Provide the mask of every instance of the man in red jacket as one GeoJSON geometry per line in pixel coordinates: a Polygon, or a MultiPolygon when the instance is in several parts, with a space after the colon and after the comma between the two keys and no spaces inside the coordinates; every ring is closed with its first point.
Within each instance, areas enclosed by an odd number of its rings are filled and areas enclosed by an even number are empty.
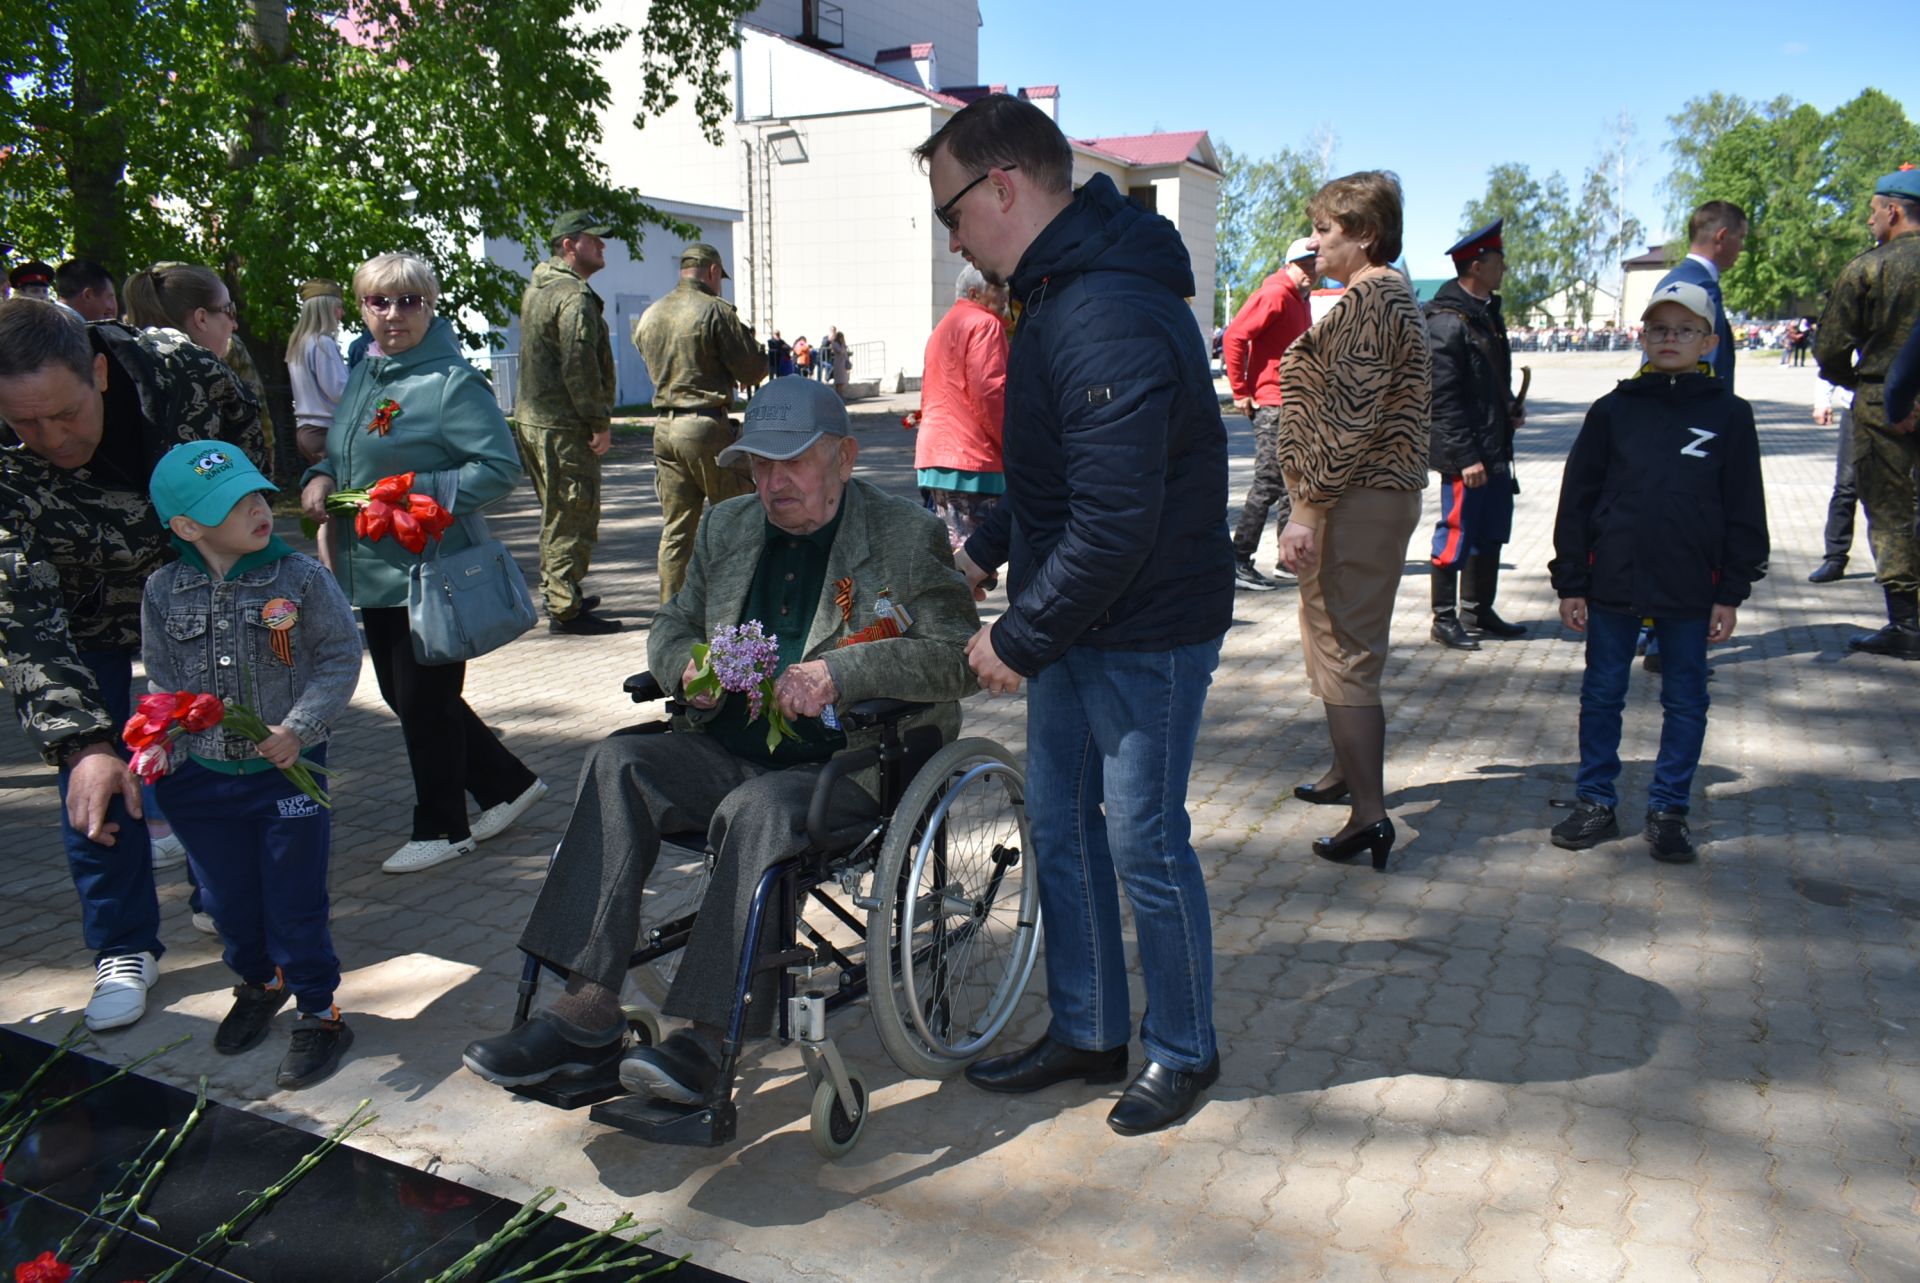
{"type": "Polygon", "coordinates": [[[1256,440],[1255,475],[1232,539],[1236,561],[1236,588],[1251,591],[1273,591],[1278,585],[1255,569],[1253,561],[1269,511],[1277,508],[1277,526],[1284,529],[1292,508],[1282,477],[1277,451],[1281,414],[1280,357],[1312,325],[1308,297],[1314,283],[1314,255],[1304,237],[1289,245],[1286,262],[1249,296],[1224,333],[1223,360],[1236,408],[1253,419],[1256,440]]]}

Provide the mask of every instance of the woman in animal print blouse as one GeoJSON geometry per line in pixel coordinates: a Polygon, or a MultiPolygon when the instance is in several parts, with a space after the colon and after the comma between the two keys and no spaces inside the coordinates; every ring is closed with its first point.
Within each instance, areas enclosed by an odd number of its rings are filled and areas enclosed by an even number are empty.
{"type": "Polygon", "coordinates": [[[1368,849],[1375,869],[1383,869],[1396,836],[1384,802],[1385,720],[1380,693],[1394,599],[1426,484],[1431,393],[1430,359],[1415,298],[1405,277],[1388,265],[1401,253],[1402,205],[1399,182],[1391,173],[1368,171],[1336,179],[1322,188],[1310,204],[1318,271],[1347,285],[1340,302],[1286,352],[1282,364],[1283,413],[1278,452],[1294,510],[1280,541],[1280,560],[1298,575],[1302,641],[1311,688],[1325,707],[1334,761],[1317,783],[1294,790],[1304,800],[1331,804],[1350,797],[1348,821],[1336,834],[1313,843],[1316,855],[1342,861],[1368,849]]]}

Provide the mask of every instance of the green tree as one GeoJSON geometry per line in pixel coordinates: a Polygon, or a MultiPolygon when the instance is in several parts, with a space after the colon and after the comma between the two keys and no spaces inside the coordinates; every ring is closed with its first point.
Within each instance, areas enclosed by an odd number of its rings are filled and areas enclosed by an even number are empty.
{"type": "Polygon", "coordinates": [[[1316,148],[1286,149],[1266,158],[1245,157],[1223,144],[1219,149],[1222,171],[1217,211],[1215,321],[1223,326],[1255,288],[1281,266],[1286,247],[1293,239],[1311,234],[1306,205],[1330,176],[1331,139],[1316,148]]]}
{"type": "Polygon", "coordinates": [[[615,56],[639,60],[645,81],[636,125],[688,93],[712,138],[727,110],[723,58],[753,0],[654,0],[639,29],[597,18],[598,0],[12,0],[0,65],[0,139],[19,140],[0,149],[0,223],[25,250],[50,258],[81,253],[123,274],[163,258],[209,263],[225,275],[239,310],[241,335],[284,397],[284,368],[276,358],[294,317],[294,285],[310,275],[340,278],[371,254],[399,248],[421,252],[437,265],[449,317],[467,307],[500,324],[516,310],[522,279],[474,252],[482,237],[510,237],[538,253],[556,211],[590,207],[626,238],[663,219],[634,190],[613,185],[599,157],[600,119],[612,96],[599,64],[615,56]]]}
{"type": "Polygon", "coordinates": [[[1503,242],[1508,271],[1501,288],[1504,315],[1514,324],[1525,323],[1543,301],[1577,278],[1578,234],[1574,227],[1566,181],[1556,172],[1543,181],[1535,179],[1524,164],[1502,163],[1490,168],[1484,195],[1465,204],[1459,229],[1462,236],[1497,219],[1504,219],[1503,242]]]}

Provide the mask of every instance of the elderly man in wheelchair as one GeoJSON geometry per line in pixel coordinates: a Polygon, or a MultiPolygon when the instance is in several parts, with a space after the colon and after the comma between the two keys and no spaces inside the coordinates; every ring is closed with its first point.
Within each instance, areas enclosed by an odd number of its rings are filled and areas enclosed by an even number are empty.
{"type": "MultiPolygon", "coordinates": [[[[700,526],[686,583],[651,624],[647,657],[661,693],[679,701],[671,735],[618,731],[589,750],[571,816],[520,942],[534,981],[538,963],[567,976],[565,990],[509,1032],[468,1045],[464,1065],[493,1083],[524,1090],[558,1076],[602,1075],[617,1062],[619,1083],[634,1096],[691,1107],[717,1099],[716,1080],[730,1074],[739,1035],[765,1033],[776,1007],[767,987],[783,968],[750,961],[777,935],[776,911],[763,903],[769,870],[808,852],[827,830],[874,843],[904,782],[897,760],[851,772],[836,767],[876,760],[857,752],[884,739],[883,759],[907,756],[901,744],[956,748],[984,746],[962,765],[1007,777],[1001,791],[1018,805],[1018,770],[987,740],[959,741],[959,699],[977,689],[962,648],[978,624],[973,595],[952,561],[942,523],[920,507],[852,477],[857,448],[843,403],[828,385],[792,376],[768,383],[746,410],[743,434],[719,459],[747,458],[758,493],[715,506],[700,526]],[[705,833],[711,875],[661,1009],[686,1024],[656,1045],[629,1047],[620,991],[641,939],[644,896],[667,834],[705,833]],[[770,750],[768,728],[744,694],[687,695],[696,674],[693,648],[725,628],[757,619],[778,641],[777,703],[795,733],[770,750]],[[873,701],[908,701],[875,712],[873,701]]],[[[956,797],[951,772],[919,784],[919,815],[887,844],[902,849],[889,897],[876,888],[863,902],[893,910],[880,935],[909,973],[927,961],[928,929],[950,939],[968,927],[928,897],[907,890],[915,843],[950,884],[945,821],[929,825],[926,812],[946,816],[956,797]]],[[[1031,968],[1037,911],[1024,893],[1020,972],[996,979],[998,1028],[1031,968]]],[[[996,839],[985,876],[996,899],[1025,835],[1022,810],[1012,838],[996,839]]],[[[885,970],[891,990],[903,979],[895,965],[885,970]]]]}

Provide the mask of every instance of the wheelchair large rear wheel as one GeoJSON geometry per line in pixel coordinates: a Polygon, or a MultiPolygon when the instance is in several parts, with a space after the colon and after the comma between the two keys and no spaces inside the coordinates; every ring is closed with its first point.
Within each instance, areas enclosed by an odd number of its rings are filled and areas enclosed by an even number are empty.
{"type": "MultiPolygon", "coordinates": [[[[710,857],[703,851],[663,841],[655,869],[647,881],[643,895],[638,946],[644,948],[656,941],[658,933],[699,912],[712,874],[710,857]]],[[[663,1005],[686,950],[680,949],[634,968],[630,973],[635,988],[657,1008],[663,1005]]]]}
{"type": "Polygon", "coordinates": [[[944,747],[914,776],[895,811],[875,866],[867,944],[869,986],[877,1030],[890,1056],[904,1072],[923,1078],[950,1077],[982,1054],[1011,1018],[1037,959],[1040,911],[1024,802],[1024,776],[1007,751],[989,739],[967,738],[944,747]]]}

